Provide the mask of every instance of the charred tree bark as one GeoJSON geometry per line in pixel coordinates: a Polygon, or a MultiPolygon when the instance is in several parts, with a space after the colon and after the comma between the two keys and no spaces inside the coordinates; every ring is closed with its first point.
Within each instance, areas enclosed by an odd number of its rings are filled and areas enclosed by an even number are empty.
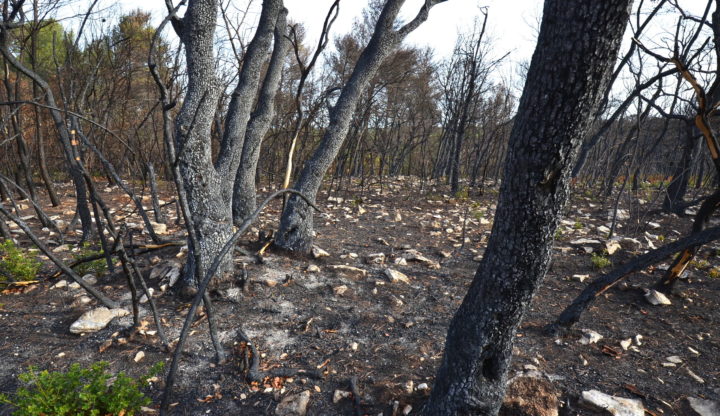
{"type": "Polygon", "coordinates": [[[630,0],[595,1],[589,0],[546,0],[538,42],[528,73],[527,80],[511,135],[493,231],[483,258],[467,295],[451,322],[446,341],[445,351],[431,396],[424,410],[427,415],[496,415],[502,402],[507,372],[516,330],[533,295],[545,276],[550,260],[552,242],[559,215],[567,200],[568,180],[581,142],[599,105],[611,74],[630,9],[630,0]],[[575,38],[570,33],[584,34],[575,38]]]}
{"type": "Polygon", "coordinates": [[[682,214],[685,208],[684,198],[687,191],[692,166],[693,152],[698,138],[695,134],[694,125],[691,120],[687,122],[685,132],[685,143],[682,156],[675,168],[672,176],[672,180],[669,184],[663,200],[663,211],[670,213],[682,214]]]}
{"type": "Polygon", "coordinates": [[[274,47],[268,70],[261,89],[256,110],[253,114],[247,128],[243,145],[241,159],[235,179],[232,201],[233,218],[236,224],[242,223],[256,208],[256,174],[262,141],[268,130],[275,113],[275,98],[280,82],[283,66],[283,62],[288,52],[290,43],[287,37],[286,13],[281,13],[275,26],[274,39],[274,47]]]}
{"type": "MultiPolygon", "coordinates": [[[[286,13],[281,0],[266,0],[263,5],[258,28],[248,47],[229,106],[217,160],[213,161],[211,149],[211,132],[221,88],[215,73],[216,65],[213,46],[219,3],[215,0],[197,0],[189,3],[185,16],[175,21],[174,26],[185,47],[186,53],[188,85],[182,106],[175,120],[175,138],[177,145],[177,161],[190,213],[198,247],[189,246],[189,259],[193,259],[197,249],[203,275],[231,235],[233,223],[232,210],[233,185],[240,162],[245,134],[251,114],[267,53],[280,12],[286,13]]],[[[220,279],[231,274],[233,269],[232,256],[224,255],[218,275],[220,279]]],[[[189,260],[184,275],[184,283],[194,285],[194,267],[189,260]]]]}
{"type": "MultiPolygon", "coordinates": [[[[427,19],[430,9],[435,5],[446,0],[426,0],[420,11],[413,20],[398,29],[394,28],[398,14],[405,0],[388,0],[383,8],[370,41],[361,54],[346,85],[343,87],[337,102],[330,112],[330,122],[321,142],[311,158],[306,162],[294,187],[298,191],[314,201],[326,172],[336,157],[345,139],[359,99],[383,61],[395,50],[405,37],[427,19]]],[[[276,236],[275,244],[283,249],[300,253],[306,253],[310,251],[313,239],[313,213],[309,206],[299,196],[293,195],[288,200],[282,215],[279,230],[276,236]]]]}

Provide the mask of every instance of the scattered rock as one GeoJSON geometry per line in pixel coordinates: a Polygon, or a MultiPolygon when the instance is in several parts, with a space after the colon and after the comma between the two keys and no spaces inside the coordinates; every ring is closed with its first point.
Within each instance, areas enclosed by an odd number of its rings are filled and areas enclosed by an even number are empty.
{"type": "Polygon", "coordinates": [[[682,364],[683,360],[678,356],[671,356],[666,358],[666,361],[671,363],[678,364],[682,364]]]}
{"type": "Polygon", "coordinates": [[[70,326],[70,332],[76,334],[92,332],[98,331],[106,327],[113,318],[129,315],[131,313],[125,309],[109,309],[105,307],[99,307],[85,313],[70,326]]]}
{"type": "Polygon", "coordinates": [[[632,338],[630,338],[620,341],[620,344],[623,349],[624,350],[628,350],[632,343],[632,338]]]}
{"type": "Polygon", "coordinates": [[[597,227],[597,232],[601,234],[602,237],[606,237],[610,232],[610,228],[608,226],[604,225],[601,225],[597,227]]]}
{"type": "Polygon", "coordinates": [[[333,293],[339,296],[342,296],[348,289],[349,288],[345,285],[341,285],[333,288],[333,293]]]}
{"type": "Polygon", "coordinates": [[[671,301],[667,297],[667,296],[662,293],[654,289],[650,289],[645,291],[645,297],[648,302],[653,305],[671,305],[671,301]]]}
{"type": "Polygon", "coordinates": [[[659,223],[653,222],[648,222],[647,225],[652,229],[657,229],[661,228],[661,225],[659,223]]]}
{"type": "Polygon", "coordinates": [[[425,391],[430,389],[427,383],[421,383],[416,387],[417,391],[425,391]]]}
{"type": "Polygon", "coordinates": [[[543,378],[535,377],[520,376],[513,379],[509,382],[506,393],[499,416],[558,416],[559,401],[557,391],[550,381],[543,378]]]}
{"type": "Polygon", "coordinates": [[[307,413],[307,408],[311,394],[309,390],[306,390],[301,393],[287,396],[278,404],[275,410],[275,416],[305,416],[307,413]]]}
{"type": "Polygon", "coordinates": [[[630,218],[630,215],[628,210],[622,209],[618,209],[617,211],[613,210],[608,210],[608,220],[612,220],[614,216],[618,221],[622,220],[626,220],[630,218]]]}
{"type": "Polygon", "coordinates": [[[697,416],[716,416],[720,415],[720,403],[716,401],[703,399],[692,397],[687,397],[687,401],[691,409],[695,412],[697,416]]]}
{"type": "MultiPolygon", "coordinates": [[[[139,303],[143,304],[148,302],[148,298],[147,294],[144,294],[143,292],[143,294],[139,300],[139,303]]],[[[148,291],[151,297],[154,293],[154,288],[148,288],[148,291]]]]}
{"type": "Polygon", "coordinates": [[[316,273],[320,271],[320,269],[317,265],[311,264],[307,266],[306,271],[310,273],[316,273]]]}
{"type": "Polygon", "coordinates": [[[597,332],[592,330],[586,329],[582,329],[583,334],[580,340],[579,341],[581,344],[586,345],[597,343],[599,340],[603,339],[603,336],[597,332]]]}
{"type": "Polygon", "coordinates": [[[138,351],[134,358],[134,362],[138,363],[139,362],[143,360],[145,356],[145,353],[142,351],[138,351]]]}
{"type": "Polygon", "coordinates": [[[570,242],[570,244],[578,246],[600,246],[602,245],[601,241],[594,239],[581,238],[570,242]]]}
{"type": "Polygon", "coordinates": [[[335,390],[333,394],[333,397],[332,402],[336,404],[342,400],[347,398],[351,398],[352,397],[352,393],[348,391],[339,390],[335,390]]]}
{"type": "Polygon", "coordinates": [[[65,280],[60,280],[52,286],[51,289],[59,289],[68,287],[68,282],[65,280]]]}
{"type": "Polygon", "coordinates": [[[608,253],[608,255],[612,255],[622,248],[621,244],[616,240],[614,239],[610,240],[605,243],[605,247],[608,253]]]}
{"type": "Polygon", "coordinates": [[[589,276],[588,274],[574,274],[573,276],[572,274],[571,280],[579,282],[583,282],[590,277],[589,276]]]}
{"type": "Polygon", "coordinates": [[[168,234],[168,229],[167,224],[159,223],[153,221],[149,221],[155,233],[159,235],[163,235],[168,234]]]}
{"type": "Polygon", "coordinates": [[[365,258],[366,263],[371,264],[384,264],[385,262],[385,254],[383,253],[371,253],[373,254],[368,254],[365,258]]]}
{"type": "Polygon", "coordinates": [[[597,390],[583,391],[580,403],[592,409],[600,411],[604,411],[613,416],[644,416],[645,412],[644,407],[641,401],[636,399],[631,399],[608,395],[597,390]]]}
{"type": "Polygon", "coordinates": [[[407,265],[407,261],[406,259],[402,257],[399,257],[394,259],[393,263],[397,265],[405,266],[407,265]]]}
{"type": "Polygon", "coordinates": [[[405,283],[410,284],[410,281],[407,275],[403,274],[403,273],[390,268],[387,268],[383,270],[384,275],[392,282],[395,283],[400,281],[405,283]]]}
{"type": "Polygon", "coordinates": [[[414,249],[408,249],[403,252],[401,256],[407,260],[416,261],[424,264],[432,269],[440,269],[440,264],[422,255],[421,253],[414,249]]]}
{"type": "Polygon", "coordinates": [[[351,266],[343,265],[329,265],[328,268],[335,271],[340,273],[357,277],[364,277],[368,274],[366,270],[351,266]]]}
{"type": "Polygon", "coordinates": [[[410,394],[412,394],[414,391],[414,383],[412,380],[408,380],[404,385],[404,387],[405,393],[410,394]]]}
{"type": "Polygon", "coordinates": [[[311,251],[312,256],[317,259],[323,257],[327,257],[331,255],[326,251],[319,247],[315,245],[313,245],[311,251]]]}
{"type": "Polygon", "coordinates": [[[401,222],[402,220],[402,216],[399,211],[396,211],[394,217],[394,221],[397,222],[401,222]]]}
{"type": "Polygon", "coordinates": [[[636,239],[627,237],[624,237],[619,240],[619,242],[621,246],[624,250],[633,251],[638,251],[642,249],[642,245],[640,241],[636,239]]]}

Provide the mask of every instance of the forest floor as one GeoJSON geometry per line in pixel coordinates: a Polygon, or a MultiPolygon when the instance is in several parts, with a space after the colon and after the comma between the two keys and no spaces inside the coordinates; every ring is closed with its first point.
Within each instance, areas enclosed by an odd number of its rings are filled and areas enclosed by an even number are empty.
{"type": "MultiPolygon", "coordinates": [[[[260,221],[242,242],[235,263],[245,263],[250,283],[244,293],[236,287],[222,287],[213,295],[221,339],[230,357],[228,364],[216,365],[205,319],[199,318],[186,347],[173,397],[175,415],[273,415],[280,400],[309,390],[308,415],[351,415],[359,404],[335,391],[350,391],[349,379],[357,378],[360,413],[369,415],[415,413],[426,398],[441,357],[448,323],[468,288],[490,232],[497,190],[488,187],[483,196],[452,197],[444,186],[421,188],[417,180],[393,180],[371,187],[318,196],[323,213],[315,216],[316,244],[330,255],[311,260],[292,257],[269,248],[260,265],[255,259],[257,231],[274,229],[281,205],[276,201],[263,214],[260,221]],[[302,375],[247,384],[241,369],[239,328],[243,329],[261,353],[261,369],[290,368],[321,372],[320,380],[302,375]],[[392,282],[384,274],[386,267],[406,274],[409,280],[392,282]],[[335,265],[354,266],[362,271],[337,269],[335,265]],[[420,255],[425,261],[407,259],[420,255]]],[[[608,208],[598,198],[576,194],[568,205],[557,236],[551,268],[517,333],[511,375],[533,373],[549,379],[560,394],[560,415],[598,415],[577,403],[583,391],[594,389],[612,395],[641,400],[650,415],[687,415],[686,397],[720,400],[720,278],[712,278],[712,266],[719,266],[718,243],[703,248],[667,306],[651,306],[642,292],[662,275],[663,264],[635,274],[600,297],[572,330],[560,337],[549,336],[543,331],[600,271],[588,251],[602,251],[595,243],[576,243],[581,238],[604,240],[604,226],[609,225],[608,208]],[[603,336],[597,343],[582,344],[583,330],[593,330],[603,336]]],[[[17,375],[31,366],[52,370],[66,369],[71,363],[110,362],[110,369],[138,376],[159,360],[169,362],[170,355],[162,351],[146,304],[140,305],[145,333],[125,339],[122,330],[132,324],[131,316],[115,319],[105,330],[80,336],[69,333],[70,324],[98,303],[84,298],[82,289],[54,287],[65,276],[49,277],[55,270],[48,262],[40,283],[4,291],[0,299],[0,392],[12,392],[18,387],[17,375]],[[145,352],[142,361],[134,361],[140,351],[145,352]]],[[[633,250],[623,248],[607,258],[615,267],[644,251],[686,235],[692,218],[649,212],[652,202],[623,201],[618,236],[636,238],[641,244],[633,250]]],[[[169,290],[162,292],[160,278],[150,280],[169,339],[177,338],[189,307],[169,290]]],[[[163,267],[180,265],[184,259],[180,247],[169,247],[137,258],[146,276],[163,267]]],[[[98,275],[97,287],[112,298],[128,301],[127,285],[121,273],[98,275]]],[[[140,224],[127,198],[114,186],[102,192],[118,216],[128,215],[126,221],[140,224]]],[[[57,237],[33,225],[59,255],[73,259],[72,244],[58,248],[57,237]]],[[[73,214],[71,197],[62,206],[46,210],[68,224],[73,214]]],[[[175,209],[167,209],[170,220],[165,238],[181,239],[182,229],[173,223],[175,209]]],[[[162,377],[151,385],[150,394],[157,408],[163,388],[162,377]]],[[[15,236],[28,248],[28,239],[18,232],[15,236]]],[[[0,407],[0,415],[10,414],[10,407],[0,407]]],[[[32,215],[27,206],[21,215],[32,215]]]]}

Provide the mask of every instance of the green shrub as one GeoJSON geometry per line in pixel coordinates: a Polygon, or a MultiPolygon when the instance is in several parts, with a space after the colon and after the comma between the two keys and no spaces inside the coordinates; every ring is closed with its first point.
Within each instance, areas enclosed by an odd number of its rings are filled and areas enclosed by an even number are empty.
{"type": "Polygon", "coordinates": [[[41,262],[36,259],[33,255],[27,253],[23,250],[15,245],[9,238],[0,243],[0,281],[27,281],[35,279],[38,272],[41,266],[41,262]]]}
{"type": "Polygon", "coordinates": [[[81,368],[79,364],[73,364],[67,372],[56,372],[40,371],[30,366],[29,371],[18,376],[19,380],[24,384],[13,396],[0,395],[0,401],[9,404],[17,409],[13,415],[18,416],[49,415],[64,416],[80,416],[133,415],[140,411],[140,407],[149,405],[151,401],[140,389],[147,384],[147,379],[160,372],[164,362],[160,362],[151,368],[148,374],[136,379],[126,376],[122,371],[116,376],[106,372],[108,362],[97,362],[88,369],[81,368]]]}
{"type": "MultiPolygon", "coordinates": [[[[107,264],[105,258],[100,258],[98,259],[82,263],[75,266],[73,268],[78,274],[82,276],[89,273],[92,273],[99,276],[105,273],[107,269],[107,264]]],[[[103,250],[94,250],[90,244],[86,242],[81,246],[77,252],[73,254],[73,259],[76,261],[88,257],[96,255],[103,255],[103,250]]]]}
{"type": "Polygon", "coordinates": [[[608,267],[612,265],[612,264],[611,260],[607,258],[604,254],[599,253],[595,252],[597,253],[592,253],[591,257],[591,261],[593,265],[593,267],[599,270],[601,270],[608,267]]]}

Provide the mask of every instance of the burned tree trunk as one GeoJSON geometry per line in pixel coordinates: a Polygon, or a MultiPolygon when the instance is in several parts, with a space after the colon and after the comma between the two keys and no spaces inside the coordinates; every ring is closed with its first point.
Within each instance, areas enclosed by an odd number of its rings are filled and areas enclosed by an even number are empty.
{"type": "MultiPolygon", "coordinates": [[[[213,46],[219,3],[215,0],[199,0],[190,3],[184,17],[175,21],[174,26],[185,47],[186,53],[188,85],[181,109],[175,120],[175,138],[177,145],[177,162],[191,216],[192,227],[198,247],[190,247],[191,254],[198,250],[202,273],[206,272],[213,258],[217,256],[232,233],[233,220],[232,211],[233,186],[240,162],[243,143],[260,82],[262,70],[272,40],[273,32],[278,23],[284,26],[286,11],[281,0],[264,1],[257,31],[248,46],[238,78],[238,83],[232,95],[217,159],[213,162],[210,142],[212,126],[221,88],[215,73],[216,64],[213,46]]],[[[232,271],[232,257],[225,254],[217,276],[229,276],[232,271]]],[[[185,269],[185,284],[192,284],[195,277],[193,271],[196,266],[190,260],[185,269]]]]}
{"type": "MultiPolygon", "coordinates": [[[[405,37],[427,19],[430,9],[435,5],[446,0],[426,0],[420,11],[414,19],[398,29],[394,28],[398,14],[405,0],[388,0],[383,8],[370,41],[361,54],[348,82],[343,87],[337,102],[330,112],[330,122],[321,142],[311,158],[305,164],[296,183],[294,188],[314,201],[326,172],[336,157],[347,135],[351,120],[360,97],[384,60],[396,49],[405,37]]],[[[306,253],[310,251],[313,239],[313,214],[311,208],[298,195],[293,195],[288,200],[281,218],[279,230],[276,236],[276,245],[284,249],[301,253],[306,253]]]]}
{"type": "Polygon", "coordinates": [[[533,295],[547,272],[558,217],[567,200],[568,180],[581,142],[604,93],[616,58],[624,28],[630,12],[630,0],[595,1],[589,0],[546,0],[539,37],[510,139],[501,190],[492,233],[484,256],[467,295],[451,322],[446,341],[445,351],[431,396],[424,411],[429,415],[496,415],[502,401],[515,332],[533,295]],[[570,33],[584,34],[576,37],[570,33]]]}
{"type": "Polygon", "coordinates": [[[287,33],[285,13],[279,17],[275,28],[274,39],[274,47],[268,71],[263,82],[258,101],[257,109],[253,114],[248,125],[242,150],[241,160],[235,179],[232,202],[233,217],[236,224],[239,224],[255,211],[257,196],[255,182],[258,162],[262,140],[267,132],[275,112],[275,96],[279,86],[285,57],[289,49],[290,43],[286,37],[287,33]]]}

